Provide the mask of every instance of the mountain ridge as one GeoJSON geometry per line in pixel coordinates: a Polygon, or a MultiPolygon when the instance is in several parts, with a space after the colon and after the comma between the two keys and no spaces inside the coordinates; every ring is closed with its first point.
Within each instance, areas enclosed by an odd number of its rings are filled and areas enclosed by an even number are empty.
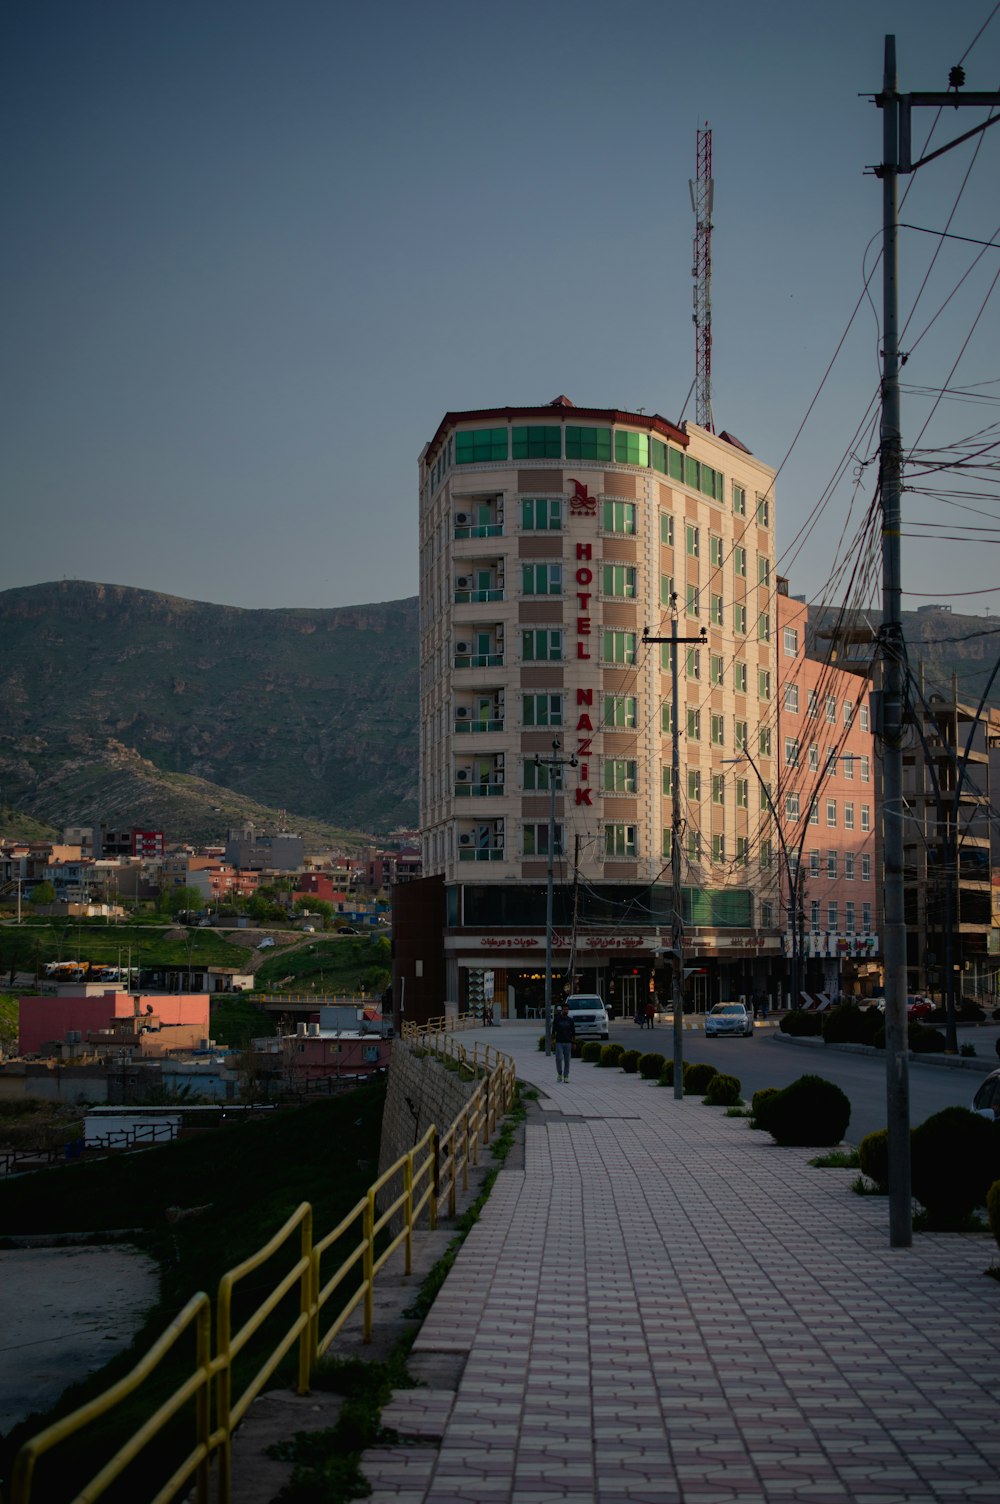
{"type": "Polygon", "coordinates": [[[50,817],[45,791],[58,785],[59,772],[84,759],[91,768],[122,772],[113,746],[132,751],[160,774],[194,777],[272,811],[280,807],[332,827],[381,832],[415,823],[417,770],[417,598],[341,608],[247,608],[216,605],[129,587],[82,581],[61,581],[0,592],[0,626],[6,648],[0,665],[0,767],[7,800],[38,818],[50,817]]]}

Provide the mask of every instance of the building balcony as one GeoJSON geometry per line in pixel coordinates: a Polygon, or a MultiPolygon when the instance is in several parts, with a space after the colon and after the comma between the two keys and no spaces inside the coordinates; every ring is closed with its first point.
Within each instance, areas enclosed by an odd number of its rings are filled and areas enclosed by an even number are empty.
{"type": "Polygon", "coordinates": [[[462,655],[456,654],[453,665],[455,669],[468,669],[504,667],[504,656],[502,652],[491,652],[489,653],[462,655]]]}
{"type": "Polygon", "coordinates": [[[491,538],[503,536],[504,530],[502,522],[477,525],[456,525],[454,531],[454,540],[491,538]]]}
{"type": "Polygon", "coordinates": [[[505,853],[503,848],[460,848],[458,854],[459,861],[464,862],[501,861],[505,860],[505,853]]]}
{"type": "Polygon", "coordinates": [[[504,797],[505,788],[503,783],[486,782],[488,783],[457,783],[454,788],[454,796],[459,798],[496,797],[504,797]]]}
{"type": "Polygon", "coordinates": [[[454,723],[454,730],[455,734],[490,732],[495,733],[504,731],[504,723],[503,719],[482,720],[456,719],[454,723]]]}
{"type": "Polygon", "coordinates": [[[505,594],[503,586],[495,588],[475,589],[456,589],[454,593],[454,604],[481,604],[505,601],[505,594]]]}

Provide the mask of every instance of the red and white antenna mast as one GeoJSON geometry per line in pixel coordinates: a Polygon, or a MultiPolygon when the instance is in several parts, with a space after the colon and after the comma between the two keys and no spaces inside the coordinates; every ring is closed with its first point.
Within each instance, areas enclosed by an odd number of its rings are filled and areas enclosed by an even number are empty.
{"type": "Polygon", "coordinates": [[[711,391],[711,362],[712,340],[711,317],[711,245],[714,186],[712,175],[712,133],[706,122],[705,128],[697,130],[696,161],[696,179],[689,182],[692,206],[696,222],[692,274],[694,279],[695,373],[696,423],[714,433],[711,391]]]}

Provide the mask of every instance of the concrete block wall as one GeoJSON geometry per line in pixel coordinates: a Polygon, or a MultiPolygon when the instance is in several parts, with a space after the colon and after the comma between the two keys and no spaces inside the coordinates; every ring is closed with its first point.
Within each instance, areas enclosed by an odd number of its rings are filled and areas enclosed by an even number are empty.
{"type": "MultiPolygon", "coordinates": [[[[380,1174],[397,1159],[410,1150],[432,1124],[442,1131],[448,1127],[463,1109],[474,1089],[475,1082],[461,1080],[458,1075],[430,1056],[418,1057],[402,1041],[395,1041],[389,1063],[386,1100],[383,1115],[379,1170],[380,1174]]],[[[380,1201],[384,1205],[398,1193],[399,1186],[390,1183],[381,1194],[380,1201]]]]}

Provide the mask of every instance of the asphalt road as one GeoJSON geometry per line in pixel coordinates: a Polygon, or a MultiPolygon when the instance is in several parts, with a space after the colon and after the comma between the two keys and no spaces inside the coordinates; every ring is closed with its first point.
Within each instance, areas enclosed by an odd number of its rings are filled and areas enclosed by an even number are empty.
{"type": "MultiPolygon", "coordinates": [[[[684,1030],[684,1060],[710,1063],[741,1080],[743,1098],[748,1102],[756,1090],[771,1086],[781,1087],[807,1073],[820,1075],[841,1087],[851,1100],[852,1112],[846,1139],[856,1145],[865,1134],[886,1126],[886,1082],[884,1056],[855,1055],[776,1037],[777,1029],[770,1025],[756,1030],[753,1038],[705,1038],[701,1030],[684,1030]]],[[[969,1106],[984,1072],[911,1062],[909,1074],[911,1126],[949,1105],[969,1106]]],[[[660,1051],[669,1058],[673,1052],[672,1024],[658,1024],[652,1032],[638,1027],[631,1021],[612,1021],[610,1038],[628,1047],[660,1051]]],[[[996,1025],[959,1030],[959,1041],[972,1040],[978,1057],[1000,1067],[995,1051],[996,1025]]]]}

